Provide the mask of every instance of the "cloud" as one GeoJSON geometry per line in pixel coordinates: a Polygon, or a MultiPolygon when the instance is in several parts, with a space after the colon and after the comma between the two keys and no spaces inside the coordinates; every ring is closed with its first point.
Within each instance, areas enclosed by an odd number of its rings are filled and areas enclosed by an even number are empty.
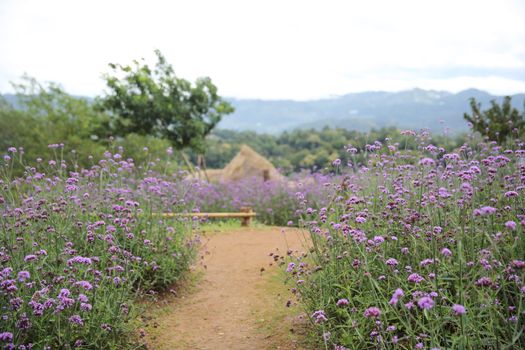
{"type": "Polygon", "coordinates": [[[133,59],[144,57],[153,63],[153,49],[159,48],[174,66],[178,75],[192,80],[199,76],[211,76],[222,94],[239,97],[284,98],[304,99],[361,90],[399,90],[409,86],[431,83],[451,88],[471,84],[496,92],[490,83],[498,82],[498,91],[510,92],[522,87],[525,64],[525,6],[519,1],[435,1],[400,0],[396,1],[248,1],[133,1],[3,0],[0,7],[0,92],[8,89],[8,80],[13,80],[25,72],[41,80],[50,80],[62,83],[67,90],[77,94],[100,94],[104,85],[99,75],[107,70],[108,62],[128,63],[133,59]]]}

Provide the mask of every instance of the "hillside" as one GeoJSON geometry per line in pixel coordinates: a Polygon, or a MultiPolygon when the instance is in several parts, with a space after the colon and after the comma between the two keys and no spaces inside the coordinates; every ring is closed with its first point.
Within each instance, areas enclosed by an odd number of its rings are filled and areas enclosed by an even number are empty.
{"type": "MultiPolygon", "coordinates": [[[[418,129],[427,127],[434,131],[441,131],[443,127],[440,121],[444,121],[444,125],[455,131],[466,130],[466,125],[463,119],[463,113],[470,111],[469,100],[472,96],[484,106],[488,107],[491,100],[501,101],[503,96],[495,96],[483,91],[471,89],[454,94],[448,92],[417,89],[399,92],[372,92],[354,93],[335,98],[307,101],[280,100],[276,101],[229,99],[236,109],[233,114],[226,117],[220,124],[219,128],[238,130],[251,130],[267,133],[277,133],[287,130],[302,128],[314,128],[319,129],[325,126],[340,127],[364,131],[374,127],[395,126],[402,128],[418,129]]],[[[517,109],[522,110],[525,94],[513,95],[513,103],[517,109]]]]}

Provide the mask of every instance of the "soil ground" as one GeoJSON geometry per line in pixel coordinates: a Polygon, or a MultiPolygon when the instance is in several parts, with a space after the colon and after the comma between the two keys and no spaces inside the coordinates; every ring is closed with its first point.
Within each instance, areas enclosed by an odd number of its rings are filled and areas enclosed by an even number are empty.
{"type": "Polygon", "coordinates": [[[193,276],[199,275],[192,290],[176,297],[168,298],[155,304],[156,310],[149,311],[154,315],[154,328],[148,327],[148,349],[240,349],[306,349],[300,340],[304,338],[306,320],[297,306],[290,308],[285,306],[292,295],[283,283],[282,271],[269,255],[270,251],[283,257],[288,249],[301,251],[305,251],[305,240],[303,234],[297,229],[268,227],[238,228],[226,231],[213,231],[205,234],[199,263],[193,276]]]}

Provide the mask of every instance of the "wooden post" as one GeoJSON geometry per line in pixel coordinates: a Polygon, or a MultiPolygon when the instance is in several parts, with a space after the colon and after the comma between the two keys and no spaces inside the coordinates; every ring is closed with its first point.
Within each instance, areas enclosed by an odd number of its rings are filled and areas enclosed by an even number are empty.
{"type": "MultiPolygon", "coordinates": [[[[250,216],[246,216],[248,217],[243,217],[241,220],[241,226],[246,227],[250,226],[251,221],[252,217],[250,216]]],[[[245,213],[253,213],[252,208],[250,207],[241,207],[240,210],[240,212],[245,213]]]]}
{"type": "Polygon", "coordinates": [[[270,174],[268,169],[264,169],[263,172],[263,181],[265,182],[270,180],[270,174]]]}

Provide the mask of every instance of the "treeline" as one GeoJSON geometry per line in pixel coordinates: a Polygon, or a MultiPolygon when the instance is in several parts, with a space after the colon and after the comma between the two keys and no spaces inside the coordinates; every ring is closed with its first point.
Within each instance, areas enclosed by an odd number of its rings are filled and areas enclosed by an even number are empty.
{"type": "MultiPolygon", "coordinates": [[[[260,134],[250,131],[237,132],[230,130],[214,130],[206,140],[206,167],[211,168],[222,168],[238,152],[241,145],[245,143],[267,158],[278,168],[285,173],[297,172],[303,170],[321,170],[330,165],[333,160],[340,159],[344,165],[350,162],[364,162],[365,152],[360,152],[356,155],[348,152],[348,148],[356,148],[360,151],[365,151],[366,145],[378,141],[383,142],[387,141],[392,144],[397,143],[400,150],[413,149],[419,146],[414,140],[401,134],[400,130],[392,127],[377,129],[373,129],[369,132],[365,132],[336,128],[326,128],[319,130],[296,130],[276,135],[260,134]]],[[[451,150],[460,146],[467,140],[467,136],[463,134],[452,137],[444,135],[429,135],[425,138],[430,138],[432,143],[436,146],[451,150]]]]}
{"type": "MultiPolygon", "coordinates": [[[[170,172],[183,168],[183,163],[177,153],[171,155],[167,151],[171,145],[168,140],[130,133],[120,137],[113,137],[110,125],[111,115],[98,109],[95,102],[69,95],[57,85],[40,86],[36,81],[30,79],[17,87],[19,94],[16,108],[5,101],[0,101],[0,149],[5,151],[9,147],[23,147],[23,157],[31,162],[39,158],[46,160],[57,156],[57,149],[47,145],[64,143],[66,146],[59,156],[66,161],[77,164],[82,167],[89,166],[98,160],[107,148],[120,153],[126,158],[132,158],[138,163],[149,162],[165,164],[170,159],[170,172]]],[[[277,135],[259,134],[249,131],[240,132],[216,129],[206,138],[204,155],[205,165],[209,168],[222,168],[235,156],[242,144],[246,144],[267,158],[278,168],[286,174],[303,170],[321,170],[330,165],[334,159],[339,158],[345,165],[348,161],[363,162],[364,152],[354,155],[349,154],[345,148],[350,146],[364,151],[366,144],[376,141],[398,143],[398,149],[413,149],[418,146],[412,138],[407,138],[394,128],[383,128],[365,133],[343,129],[325,128],[321,130],[295,130],[277,135]]],[[[432,135],[432,143],[449,150],[457,147],[465,141],[466,135],[460,135],[453,138],[442,135],[432,135]]],[[[194,164],[198,163],[198,156],[196,152],[186,150],[194,164]]]]}

